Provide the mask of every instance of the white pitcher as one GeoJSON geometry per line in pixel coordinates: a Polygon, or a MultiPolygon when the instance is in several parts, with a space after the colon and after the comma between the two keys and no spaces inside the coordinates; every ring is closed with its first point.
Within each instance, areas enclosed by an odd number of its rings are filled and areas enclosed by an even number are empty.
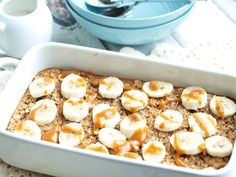
{"type": "Polygon", "coordinates": [[[46,4],[46,0],[8,0],[0,3],[0,46],[8,55],[13,57],[20,58],[24,55],[27,50],[37,44],[50,41],[52,34],[52,30],[53,22],[51,13],[49,9],[46,4]]]}

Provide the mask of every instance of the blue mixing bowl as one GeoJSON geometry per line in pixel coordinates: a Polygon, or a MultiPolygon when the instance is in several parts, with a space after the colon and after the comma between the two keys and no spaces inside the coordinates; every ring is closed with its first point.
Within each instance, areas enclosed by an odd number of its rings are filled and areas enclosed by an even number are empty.
{"type": "Polygon", "coordinates": [[[134,28],[130,29],[124,28],[119,28],[111,27],[95,23],[85,18],[80,15],[67,3],[66,4],[68,9],[74,17],[80,24],[82,27],[95,36],[103,40],[118,44],[127,45],[138,45],[150,43],[164,38],[171,34],[177,27],[179,25],[183,22],[185,18],[189,15],[192,8],[191,8],[185,13],[183,15],[172,21],[161,25],[157,25],[152,27],[140,28],[134,28]]]}
{"type": "Polygon", "coordinates": [[[101,15],[91,11],[88,6],[85,2],[85,0],[66,0],[71,6],[77,14],[95,23],[112,27],[125,28],[134,28],[149,27],[163,24],[171,21],[181,16],[187,12],[194,5],[194,1],[177,1],[149,2],[139,3],[135,6],[130,14],[124,17],[109,17],[101,15]]]}

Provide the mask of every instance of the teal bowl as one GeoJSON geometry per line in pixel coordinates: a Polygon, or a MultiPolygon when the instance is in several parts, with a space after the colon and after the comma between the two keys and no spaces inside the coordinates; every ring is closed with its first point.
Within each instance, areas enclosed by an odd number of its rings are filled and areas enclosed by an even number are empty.
{"type": "Polygon", "coordinates": [[[125,45],[140,45],[154,42],[162,39],[166,37],[172,33],[184,20],[190,13],[190,12],[192,8],[189,9],[186,13],[174,20],[170,22],[161,25],[151,26],[153,27],[139,28],[134,28],[130,29],[124,28],[119,28],[111,27],[95,23],[79,15],[67,2],[66,5],[68,9],[72,15],[78,22],[81,26],[93,35],[103,40],[113,43],[125,45]]]}
{"type": "Polygon", "coordinates": [[[91,11],[91,9],[87,4],[86,6],[85,0],[66,0],[78,15],[87,19],[95,23],[107,26],[121,28],[138,28],[155,26],[167,23],[176,19],[184,14],[191,9],[194,4],[194,1],[177,1],[149,2],[139,3],[133,8],[132,12],[125,16],[121,17],[111,17],[100,15],[98,11],[95,10],[91,11]]]}

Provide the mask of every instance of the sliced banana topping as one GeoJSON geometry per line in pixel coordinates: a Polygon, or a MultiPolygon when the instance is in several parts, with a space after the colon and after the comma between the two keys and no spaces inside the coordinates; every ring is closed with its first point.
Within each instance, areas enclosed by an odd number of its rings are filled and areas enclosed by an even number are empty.
{"type": "Polygon", "coordinates": [[[135,140],[139,142],[140,144],[141,145],[146,139],[148,135],[148,126],[147,128],[146,118],[137,113],[133,113],[133,114],[123,118],[121,122],[120,123],[120,130],[125,136],[127,138],[130,140],[135,140]]]}
{"type": "Polygon", "coordinates": [[[86,89],[87,85],[86,82],[83,77],[80,76],[75,74],[68,74],[63,80],[61,86],[61,91],[62,95],[66,98],[81,98],[85,96],[86,94],[86,89]]]}
{"type": "Polygon", "coordinates": [[[91,144],[87,146],[86,147],[85,149],[97,152],[107,154],[109,154],[109,152],[107,148],[105,148],[107,147],[102,144],[98,142],[94,144],[91,144]]]}
{"type": "Polygon", "coordinates": [[[230,140],[225,137],[221,136],[214,136],[207,138],[205,141],[205,147],[207,151],[207,153],[211,155],[211,156],[218,157],[225,157],[230,155],[232,151],[233,147],[232,142],[231,144],[230,140]]]}
{"type": "Polygon", "coordinates": [[[201,136],[206,137],[208,137],[216,134],[217,130],[217,123],[215,118],[208,114],[204,113],[195,113],[191,115],[188,120],[189,126],[191,131],[201,134],[201,136]]]}
{"type": "Polygon", "coordinates": [[[99,87],[99,93],[103,96],[101,97],[108,98],[116,98],[120,96],[122,94],[124,85],[122,81],[116,77],[108,77],[102,80],[100,80],[99,87]]]}
{"type": "Polygon", "coordinates": [[[40,140],[41,138],[41,130],[37,124],[33,121],[29,120],[25,120],[25,121],[20,122],[17,126],[14,132],[14,133],[28,137],[33,139],[40,140]]]}
{"type": "Polygon", "coordinates": [[[120,115],[118,111],[114,107],[110,107],[110,105],[106,104],[97,104],[93,109],[92,115],[93,117],[94,127],[97,128],[115,128],[115,127],[120,120],[120,115]]]}
{"type": "Polygon", "coordinates": [[[167,110],[158,115],[155,120],[154,124],[154,128],[158,129],[159,130],[168,132],[169,131],[173,131],[178,129],[181,125],[183,121],[183,116],[180,112],[173,110],[167,110]]]}
{"type": "Polygon", "coordinates": [[[202,147],[204,144],[204,140],[200,134],[193,132],[177,132],[172,135],[170,139],[170,142],[174,149],[180,154],[194,155],[199,153],[202,151],[202,147]]]}
{"type": "Polygon", "coordinates": [[[142,154],[145,161],[148,161],[158,163],[163,161],[165,157],[166,153],[166,149],[162,142],[158,141],[151,141],[147,142],[147,143],[143,145],[142,150],[142,154]]]}
{"type": "Polygon", "coordinates": [[[170,83],[162,81],[151,81],[149,82],[145,82],[143,85],[142,89],[149,97],[160,98],[158,97],[163,97],[170,94],[171,93],[173,89],[173,85],[170,83]]]}
{"type": "Polygon", "coordinates": [[[121,153],[117,154],[117,155],[128,158],[142,160],[141,156],[137,153],[131,152],[125,152],[121,153]]]}
{"type": "Polygon", "coordinates": [[[63,125],[59,134],[59,143],[64,145],[71,146],[75,146],[79,145],[82,141],[84,137],[84,131],[81,124],[80,123],[76,123],[72,122],[74,123],[69,123],[65,125],[63,125]]]}
{"type": "Polygon", "coordinates": [[[72,98],[67,100],[66,100],[63,105],[63,114],[66,119],[72,121],[76,122],[80,122],[83,119],[88,116],[89,111],[89,107],[86,101],[83,100],[78,98],[72,98]]]}
{"type": "Polygon", "coordinates": [[[182,104],[186,109],[191,110],[197,110],[197,109],[205,107],[207,103],[207,93],[203,88],[199,87],[192,86],[184,89],[181,95],[181,98],[182,104]]]}
{"type": "Polygon", "coordinates": [[[42,97],[42,96],[50,94],[55,88],[55,84],[54,80],[48,77],[40,77],[42,78],[38,78],[32,81],[29,87],[29,90],[32,97],[35,98],[42,97]]]}
{"type": "Polygon", "coordinates": [[[236,111],[236,104],[230,99],[225,97],[217,96],[213,96],[213,97],[210,102],[210,109],[212,113],[216,115],[222,117],[220,118],[224,118],[234,115],[236,111]]]}
{"type": "Polygon", "coordinates": [[[119,131],[115,129],[111,128],[103,128],[99,130],[98,138],[100,142],[106,146],[106,147],[111,148],[113,149],[114,147],[115,141],[124,140],[126,140],[126,137],[119,131]]]}
{"type": "Polygon", "coordinates": [[[39,125],[43,125],[51,123],[56,117],[57,112],[57,108],[54,101],[47,99],[43,99],[36,102],[31,109],[31,110],[28,116],[29,119],[34,121],[39,125]]]}
{"type": "Polygon", "coordinates": [[[148,103],[148,96],[144,92],[137,90],[132,90],[124,92],[122,96],[121,101],[122,104],[125,109],[131,112],[137,112],[137,111],[142,109],[146,107],[148,103]]]}

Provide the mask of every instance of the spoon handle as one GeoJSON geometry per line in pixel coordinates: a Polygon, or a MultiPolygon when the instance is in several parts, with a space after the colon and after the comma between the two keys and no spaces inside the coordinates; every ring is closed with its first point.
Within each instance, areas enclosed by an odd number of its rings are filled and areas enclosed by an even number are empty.
{"type": "Polygon", "coordinates": [[[123,3],[136,2],[190,2],[195,0],[123,0],[123,3]]]}

